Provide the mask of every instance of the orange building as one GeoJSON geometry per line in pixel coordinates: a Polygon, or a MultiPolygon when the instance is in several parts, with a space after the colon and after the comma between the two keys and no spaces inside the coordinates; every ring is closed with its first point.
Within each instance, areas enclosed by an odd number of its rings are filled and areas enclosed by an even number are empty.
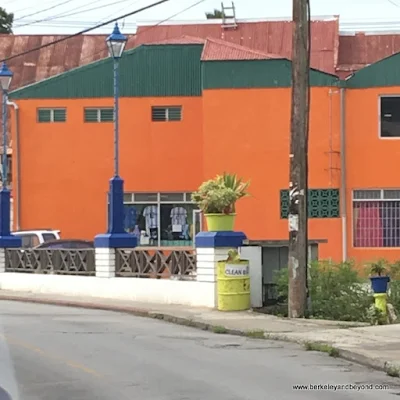
{"type": "MultiPolygon", "coordinates": [[[[244,231],[251,240],[288,239],[288,196],[291,83],[291,61],[276,55],[270,55],[216,39],[200,39],[184,37],[163,44],[143,45],[125,52],[121,60],[120,117],[120,173],[125,182],[126,228],[139,236],[141,246],[191,246],[194,234],[200,229],[200,217],[189,195],[203,181],[223,171],[233,172],[251,181],[251,196],[238,204],[236,229],[244,231]],[[184,220],[182,232],[173,232],[174,220],[177,216],[184,220]]],[[[369,260],[378,257],[400,260],[400,188],[396,165],[400,167],[400,78],[400,56],[396,55],[361,70],[344,82],[335,76],[316,70],[310,71],[311,97],[309,158],[309,223],[311,239],[326,239],[327,243],[320,246],[320,258],[369,260]]],[[[18,106],[18,124],[12,124],[16,159],[13,163],[15,228],[26,229],[46,226],[61,230],[63,236],[90,239],[106,230],[108,184],[113,171],[112,59],[105,59],[11,92],[10,97],[18,106]]]]}

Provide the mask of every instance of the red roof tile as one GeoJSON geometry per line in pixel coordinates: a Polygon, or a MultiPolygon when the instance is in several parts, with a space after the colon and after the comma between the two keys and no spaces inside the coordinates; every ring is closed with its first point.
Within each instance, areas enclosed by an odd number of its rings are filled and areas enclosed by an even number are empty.
{"type": "Polygon", "coordinates": [[[203,61],[222,60],[264,60],[274,58],[284,58],[277,55],[270,55],[266,53],[259,51],[253,50],[246,47],[224,41],[225,40],[213,39],[208,38],[206,41],[202,54],[201,58],[203,61]]]}
{"type": "MultiPolygon", "coordinates": [[[[239,20],[237,29],[223,29],[220,23],[210,24],[176,24],[155,26],[151,28],[144,26],[138,27],[136,41],[136,45],[157,42],[164,40],[176,38],[186,35],[194,37],[220,39],[269,54],[278,54],[286,58],[291,58],[292,34],[292,21],[239,22],[239,20]]],[[[335,69],[338,57],[339,31],[339,20],[336,18],[329,21],[313,21],[311,25],[312,46],[311,47],[311,67],[330,73],[335,73],[335,69]]]]}

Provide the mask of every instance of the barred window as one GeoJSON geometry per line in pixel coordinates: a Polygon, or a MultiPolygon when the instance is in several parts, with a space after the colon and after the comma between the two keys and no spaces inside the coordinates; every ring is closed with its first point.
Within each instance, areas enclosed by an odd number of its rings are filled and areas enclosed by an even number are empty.
{"type": "Polygon", "coordinates": [[[182,107],[180,106],[166,106],[168,107],[153,106],[152,109],[152,121],[155,122],[181,121],[182,119],[182,107]]]}
{"type": "Polygon", "coordinates": [[[85,108],[84,111],[84,121],[88,123],[113,122],[114,120],[114,112],[113,108],[85,108]]]}
{"type": "Polygon", "coordinates": [[[400,189],[388,189],[378,190],[357,190],[353,191],[353,247],[373,248],[382,247],[400,247],[400,189]]]}
{"type": "Polygon", "coordinates": [[[40,123],[57,123],[66,122],[66,108],[38,108],[37,111],[37,121],[40,123]]]}

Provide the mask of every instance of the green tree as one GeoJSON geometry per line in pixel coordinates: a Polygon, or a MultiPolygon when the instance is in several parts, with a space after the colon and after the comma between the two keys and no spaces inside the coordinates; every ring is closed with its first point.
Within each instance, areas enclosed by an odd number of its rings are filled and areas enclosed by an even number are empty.
{"type": "Polygon", "coordinates": [[[215,9],[213,10],[215,11],[206,13],[206,18],[209,19],[222,19],[224,15],[223,12],[217,9],[215,9]]]}
{"type": "Polygon", "coordinates": [[[14,14],[12,13],[8,13],[4,8],[0,7],[0,33],[3,34],[13,34],[12,27],[14,20],[14,14]]]}

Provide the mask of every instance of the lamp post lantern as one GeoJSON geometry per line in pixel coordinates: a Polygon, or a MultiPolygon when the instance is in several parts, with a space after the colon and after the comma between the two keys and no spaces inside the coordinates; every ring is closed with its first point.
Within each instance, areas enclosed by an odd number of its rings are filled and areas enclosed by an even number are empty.
{"type": "Polygon", "coordinates": [[[7,164],[7,116],[7,110],[8,90],[9,90],[13,75],[12,70],[11,72],[4,61],[0,70],[0,84],[2,92],[2,127],[3,143],[2,166],[2,188],[0,191],[0,247],[21,247],[21,239],[11,235],[11,228],[10,224],[11,218],[10,213],[11,209],[10,204],[10,192],[8,188],[7,175],[8,177],[7,164]]]}
{"type": "Polygon", "coordinates": [[[124,183],[119,174],[119,73],[119,61],[123,54],[125,46],[128,38],[121,33],[117,22],[112,33],[106,40],[109,52],[109,56],[113,58],[113,78],[114,100],[114,173],[110,181],[109,192],[109,208],[108,229],[107,234],[97,235],[95,239],[95,246],[112,248],[123,247],[136,247],[137,240],[134,235],[126,233],[124,229],[124,204],[123,200],[124,194],[123,185],[124,183]]]}

